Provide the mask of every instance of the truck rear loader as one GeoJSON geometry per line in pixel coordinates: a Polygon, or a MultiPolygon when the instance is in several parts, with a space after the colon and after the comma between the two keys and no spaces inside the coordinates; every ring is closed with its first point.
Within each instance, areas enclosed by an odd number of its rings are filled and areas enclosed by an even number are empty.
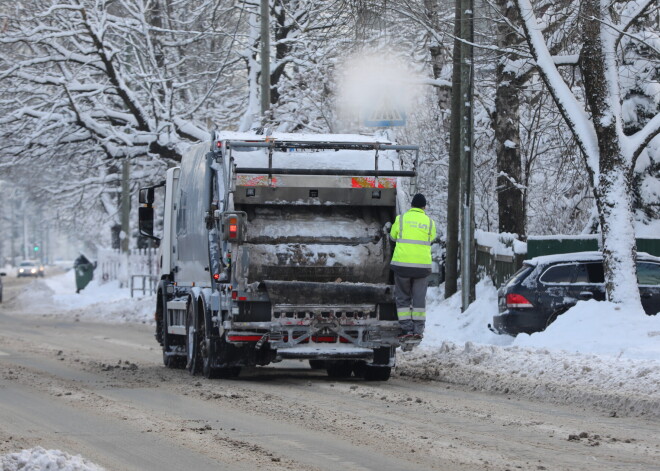
{"type": "Polygon", "coordinates": [[[194,146],[183,156],[180,167],[168,169],[164,183],[140,189],[140,230],[143,235],[160,240],[161,268],[156,307],[156,338],[162,346],[164,364],[169,368],[184,367],[194,374],[200,372],[209,378],[237,376],[243,366],[263,365],[287,359],[306,359],[313,368],[325,368],[331,377],[361,376],[368,380],[387,380],[395,361],[399,330],[389,267],[393,246],[388,230],[408,186],[414,184],[415,170],[402,170],[402,157],[415,164],[419,148],[358,135],[280,135],[266,136],[238,133],[216,133],[212,141],[194,146]],[[162,219],[154,220],[156,195],[163,201],[162,219]],[[154,226],[163,228],[159,238],[154,235],[154,226]]]}

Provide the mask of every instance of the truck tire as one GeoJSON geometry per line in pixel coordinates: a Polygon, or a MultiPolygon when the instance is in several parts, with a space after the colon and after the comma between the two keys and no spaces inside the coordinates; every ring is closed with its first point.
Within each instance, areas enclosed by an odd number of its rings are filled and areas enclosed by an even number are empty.
{"type": "Polygon", "coordinates": [[[188,304],[186,316],[186,351],[187,355],[186,368],[192,376],[198,373],[200,369],[199,352],[199,347],[198,334],[196,328],[195,309],[192,300],[188,304]]]}
{"type": "Polygon", "coordinates": [[[391,372],[391,367],[385,366],[379,366],[365,365],[364,375],[364,379],[368,381],[386,381],[390,378],[391,372]]]}
{"type": "Polygon", "coordinates": [[[353,362],[349,361],[334,361],[330,362],[327,362],[326,370],[329,377],[334,378],[346,378],[350,377],[353,371],[353,362]]]}

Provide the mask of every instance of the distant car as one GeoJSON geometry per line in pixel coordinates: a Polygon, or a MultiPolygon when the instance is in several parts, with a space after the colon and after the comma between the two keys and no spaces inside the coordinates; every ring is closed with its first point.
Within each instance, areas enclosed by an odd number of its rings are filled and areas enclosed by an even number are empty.
{"type": "Polygon", "coordinates": [[[45,270],[44,266],[32,261],[24,261],[19,264],[18,270],[17,277],[26,277],[30,276],[37,277],[45,275],[45,270]]]}
{"type": "Polygon", "coordinates": [[[0,272],[0,303],[2,302],[3,296],[3,288],[2,277],[6,276],[6,273],[4,272],[0,272]]]}
{"type": "MultiPolygon", "coordinates": [[[[522,268],[498,291],[498,315],[494,316],[491,330],[500,334],[516,335],[520,333],[531,333],[543,331],[562,314],[581,300],[595,299],[600,301],[606,299],[604,282],[603,257],[601,252],[581,252],[576,253],[542,256],[525,261],[522,268]]],[[[637,253],[637,277],[643,308],[648,315],[654,315],[660,312],[660,258],[643,253],[637,253]]]]}

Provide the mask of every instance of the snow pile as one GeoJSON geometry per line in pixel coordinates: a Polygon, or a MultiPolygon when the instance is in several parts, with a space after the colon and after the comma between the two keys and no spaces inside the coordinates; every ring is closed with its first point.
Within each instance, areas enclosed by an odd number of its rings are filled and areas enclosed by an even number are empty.
{"type": "Polygon", "coordinates": [[[121,288],[118,281],[113,281],[100,285],[96,280],[92,280],[86,288],[76,294],[75,273],[73,269],[63,274],[37,280],[25,286],[19,294],[8,303],[11,308],[32,314],[55,314],[64,313],[78,317],[103,320],[111,322],[125,322],[152,323],[155,305],[154,295],[131,298],[129,288],[121,288]]]}
{"type": "Polygon", "coordinates": [[[530,335],[521,334],[516,337],[514,345],[525,347],[546,348],[554,350],[564,350],[572,352],[590,353],[627,358],[656,360],[660,359],[660,318],[656,316],[648,316],[642,311],[624,311],[622,307],[614,304],[590,300],[580,302],[554,322],[543,332],[530,335]]]}
{"type": "Polygon", "coordinates": [[[477,299],[465,312],[461,312],[460,292],[445,301],[441,288],[430,289],[425,338],[418,350],[400,355],[397,369],[400,375],[449,382],[483,390],[564,403],[570,403],[600,408],[613,414],[627,414],[660,416],[660,316],[647,316],[642,312],[623,312],[621,307],[610,303],[591,301],[581,302],[561,316],[544,332],[514,337],[493,334],[486,326],[497,312],[497,293],[491,282],[483,281],[477,285],[477,299]]]}
{"type": "Polygon", "coordinates": [[[489,232],[478,229],[475,232],[475,240],[478,245],[488,247],[491,254],[497,255],[512,256],[515,254],[527,254],[527,244],[519,240],[517,235],[512,233],[499,233],[489,232]]]}
{"type": "Polygon", "coordinates": [[[0,463],[2,471],[103,471],[103,468],[86,460],[79,455],[73,456],[58,450],[46,450],[40,447],[37,447],[16,453],[11,453],[0,457],[0,463]]]}
{"type": "Polygon", "coordinates": [[[660,417],[660,394],[657,387],[660,382],[660,362],[649,360],[635,360],[605,356],[571,353],[534,348],[510,347],[504,348],[492,345],[483,345],[467,342],[462,346],[446,341],[440,348],[426,348],[399,356],[398,373],[404,376],[448,382],[467,386],[477,390],[509,394],[515,397],[526,397],[563,404],[574,404],[601,409],[615,415],[644,415],[660,417]]]}

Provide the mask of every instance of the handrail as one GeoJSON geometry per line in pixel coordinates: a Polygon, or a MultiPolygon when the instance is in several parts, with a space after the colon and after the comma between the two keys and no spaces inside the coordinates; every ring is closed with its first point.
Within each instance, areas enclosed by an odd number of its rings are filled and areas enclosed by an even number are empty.
{"type": "Polygon", "coordinates": [[[417,176],[417,171],[412,171],[368,170],[329,169],[303,169],[281,168],[273,168],[263,167],[259,168],[241,167],[235,167],[235,174],[266,174],[279,175],[332,176],[362,176],[385,177],[413,177],[417,176]]]}
{"type": "Polygon", "coordinates": [[[224,143],[229,148],[244,148],[257,147],[270,148],[275,150],[295,148],[306,149],[318,149],[341,150],[345,149],[354,150],[410,150],[415,151],[419,150],[419,146],[411,145],[404,145],[388,144],[375,142],[371,143],[367,142],[338,142],[316,141],[261,141],[253,142],[228,140],[224,143]]]}

